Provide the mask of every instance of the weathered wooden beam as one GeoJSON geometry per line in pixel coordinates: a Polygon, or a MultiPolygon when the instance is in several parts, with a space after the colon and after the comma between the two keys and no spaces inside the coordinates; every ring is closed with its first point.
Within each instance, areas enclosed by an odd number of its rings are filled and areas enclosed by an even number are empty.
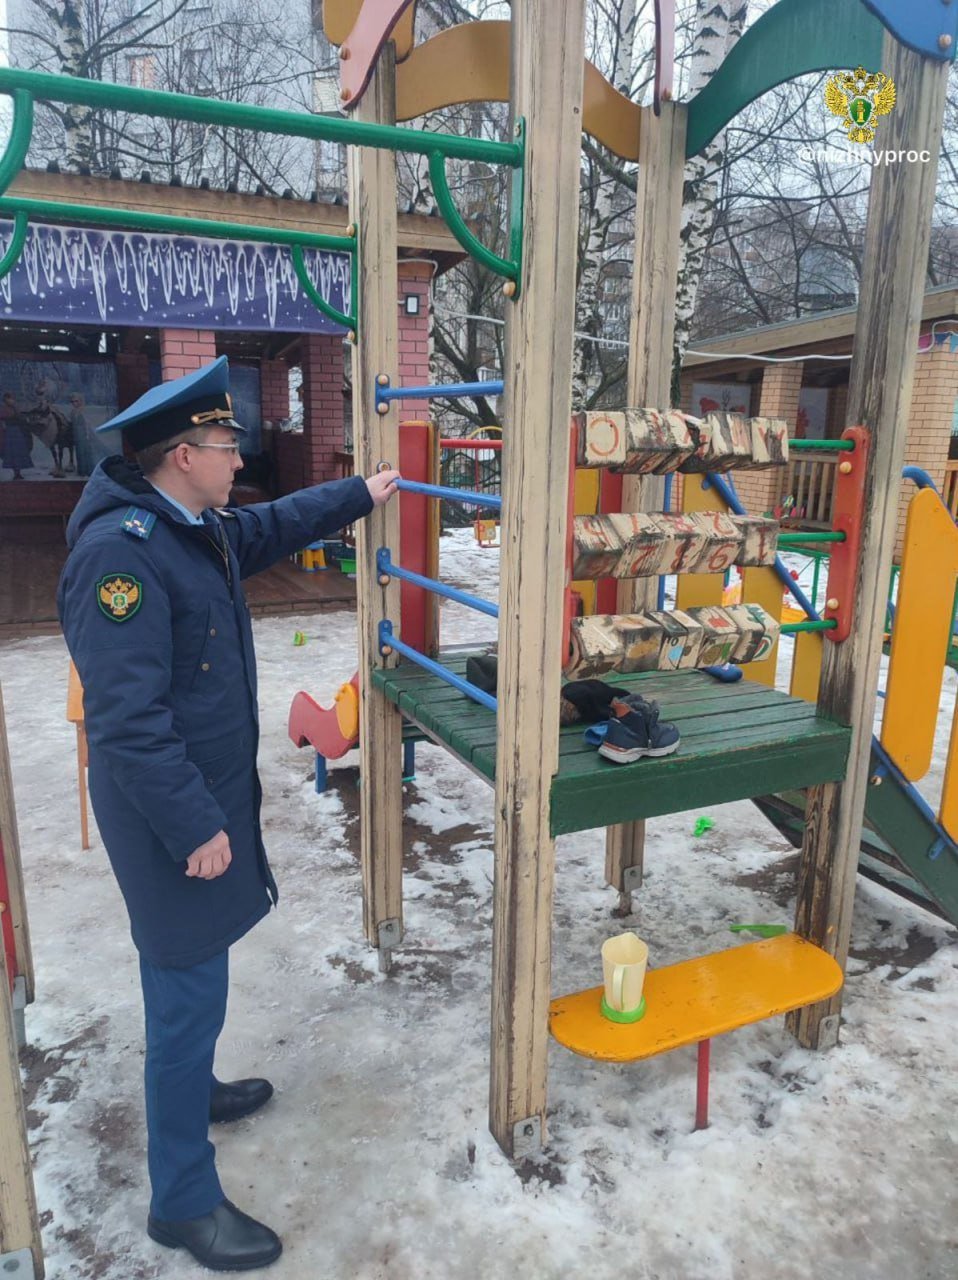
{"type": "Polygon", "coordinates": [[[490,1127],[501,1147],[512,1156],[535,1148],[544,1140],[554,858],[554,842],[550,832],[550,785],[557,770],[567,489],[569,473],[571,384],[582,105],[584,0],[520,0],[513,6],[512,99],[515,122],[525,121],[524,245],[520,294],[507,321],[506,418],[510,424],[503,446],[502,570],[500,596],[491,1046],[490,1127]]]}
{"type": "MultiPolygon", "coordinates": [[[[888,580],[896,532],[898,498],[927,263],[948,70],[948,65],[925,59],[886,36],[881,67],[896,83],[898,98],[894,111],[882,125],[885,151],[928,150],[931,161],[880,165],[872,175],[859,312],[864,323],[858,325],[845,423],[865,425],[873,431],[852,636],[841,645],[826,643],[818,705],[822,713],[853,728],[848,769],[844,782],[809,789],[796,914],[796,931],[833,954],[844,969],[847,960],[880,660],[888,580]]],[[[823,1048],[837,1043],[841,994],[789,1016],[789,1024],[805,1046],[823,1048]]]]}
{"type": "MultiPolygon", "coordinates": [[[[635,407],[670,405],[684,169],[687,107],[673,102],[663,102],[659,117],[648,107],[641,112],[639,150],[641,157],[638,179],[630,320],[630,342],[627,379],[627,405],[635,407]]],[[[642,821],[607,827],[605,869],[606,881],[619,891],[621,911],[631,908],[631,891],[642,885],[646,823],[642,821]]],[[[662,509],[663,481],[627,475],[623,484],[623,511],[662,509]]],[[[657,596],[656,582],[622,581],[617,589],[617,610],[622,613],[655,607],[657,596]]]]}
{"type": "Polygon", "coordinates": [[[9,897],[8,907],[11,915],[13,929],[17,975],[23,979],[25,1003],[31,1003],[34,999],[35,989],[34,970],[25,895],[16,812],[2,692],[0,687],[0,840],[9,897]]]}
{"type": "MultiPolygon", "coordinates": [[[[360,689],[361,851],[365,936],[379,950],[381,967],[388,967],[390,951],[402,938],[402,808],[400,712],[372,685],[371,670],[396,660],[380,654],[379,622],[389,618],[398,629],[400,614],[400,583],[394,578],[385,588],[378,583],[375,552],[383,545],[399,555],[399,499],[394,499],[357,524],[357,582],[360,689]]],[[[355,467],[357,474],[369,476],[383,463],[398,466],[398,402],[392,401],[385,416],[375,412],[376,377],[384,373],[394,380],[398,371],[396,245],[396,159],[392,151],[350,147],[348,165],[350,209],[358,231],[358,311],[360,330],[352,354],[355,467]]],[[[394,123],[394,47],[387,43],[365,96],[356,111],[356,119],[377,123],[394,123]]]]}
{"type": "Polygon", "coordinates": [[[5,953],[0,945],[0,1260],[26,1249],[32,1254],[34,1274],[41,1280],[44,1274],[42,1250],[19,1069],[16,1036],[5,953]]]}
{"type": "MultiPolygon", "coordinates": [[[[70,174],[54,174],[33,170],[23,170],[12,180],[8,194],[22,198],[91,205],[133,211],[259,225],[318,234],[343,235],[351,218],[343,205],[274,196],[260,196],[190,187],[70,174]]],[[[444,266],[467,256],[441,218],[420,214],[403,214],[397,219],[398,242],[401,249],[437,255],[444,266]]]]}

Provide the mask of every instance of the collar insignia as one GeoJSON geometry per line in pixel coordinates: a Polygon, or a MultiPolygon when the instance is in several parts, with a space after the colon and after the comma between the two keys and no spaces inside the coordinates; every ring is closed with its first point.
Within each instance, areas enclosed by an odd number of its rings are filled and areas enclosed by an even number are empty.
{"type": "Polygon", "coordinates": [[[126,621],[139,611],[143,597],[143,584],[129,574],[107,574],[96,582],[95,588],[99,609],[109,618],[118,622],[126,621]]]}
{"type": "Polygon", "coordinates": [[[121,523],[121,527],[131,535],[145,540],[149,538],[157,519],[156,513],[133,507],[129,507],[121,523]]]}

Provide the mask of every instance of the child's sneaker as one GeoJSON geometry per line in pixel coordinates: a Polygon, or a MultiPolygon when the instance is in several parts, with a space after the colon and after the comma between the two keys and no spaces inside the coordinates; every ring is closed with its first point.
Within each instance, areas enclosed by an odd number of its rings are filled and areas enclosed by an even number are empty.
{"type": "Polygon", "coordinates": [[[605,738],[598,750],[603,757],[616,763],[631,763],[645,756],[657,757],[669,755],[676,750],[680,740],[679,730],[672,724],[659,721],[659,709],[656,703],[647,701],[638,695],[632,695],[626,700],[614,699],[611,705],[613,717],[609,722],[605,738]]]}

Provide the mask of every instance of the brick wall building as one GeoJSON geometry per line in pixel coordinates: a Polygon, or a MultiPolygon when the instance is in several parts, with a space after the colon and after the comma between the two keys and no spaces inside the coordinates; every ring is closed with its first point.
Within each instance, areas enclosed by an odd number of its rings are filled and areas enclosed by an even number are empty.
{"type": "MultiPolygon", "coordinates": [[[[52,383],[56,361],[113,367],[117,409],[125,408],[157,381],[174,379],[226,353],[234,369],[244,370],[245,404],[259,410],[262,455],[250,467],[250,484],[237,486],[238,500],[278,495],[341,475],[350,419],[346,374],[350,353],[341,333],[253,332],[247,328],[133,327],[106,329],[102,323],[78,323],[57,333],[44,318],[39,300],[37,320],[23,316],[0,323],[4,341],[0,361],[13,361],[32,387],[43,380],[46,361],[52,383]],[[303,431],[278,430],[290,417],[290,368],[301,367],[303,431]]],[[[13,181],[12,192],[54,203],[75,203],[179,214],[196,218],[343,235],[349,215],[344,206],[65,174],[24,171],[13,181]]],[[[390,371],[400,384],[420,385],[429,383],[431,280],[465,255],[440,218],[416,214],[398,215],[398,368],[390,371]]],[[[27,520],[66,518],[76,504],[86,476],[82,467],[63,473],[46,461],[31,467],[20,483],[11,467],[0,467],[0,520],[8,529],[27,520]]],[[[428,401],[402,401],[401,416],[420,418],[428,414],[428,401]]],[[[38,457],[49,459],[46,449],[35,448],[38,457]]]]}
{"type": "MultiPolygon", "coordinates": [[[[750,414],[785,418],[791,435],[804,434],[812,392],[817,429],[807,433],[838,439],[847,423],[848,378],[857,316],[856,309],[844,309],[790,322],[692,343],[681,372],[681,407],[688,412],[697,412],[692,388],[703,383],[724,388],[727,397],[748,405],[750,414]]],[[[905,464],[925,469],[954,512],[958,515],[958,461],[948,458],[958,439],[958,289],[953,286],[931,290],[925,296],[905,450],[905,464]]],[[[734,474],[739,495],[748,512],[758,514],[777,508],[790,493],[803,515],[796,521],[798,527],[829,522],[831,470],[837,461],[834,456],[795,454],[788,470],[734,474]]],[[[903,480],[899,508],[895,560],[900,557],[907,507],[915,486],[903,480]]]]}

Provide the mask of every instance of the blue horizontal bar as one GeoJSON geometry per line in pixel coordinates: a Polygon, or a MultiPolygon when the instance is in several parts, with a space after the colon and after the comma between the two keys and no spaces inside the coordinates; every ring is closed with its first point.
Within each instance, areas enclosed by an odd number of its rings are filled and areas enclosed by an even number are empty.
{"type": "Polygon", "coordinates": [[[400,479],[395,483],[398,490],[419,493],[464,504],[501,510],[502,501],[501,496],[492,494],[482,494],[475,491],[461,490],[448,487],[400,479]]]}
{"type": "Polygon", "coordinates": [[[498,395],[504,391],[504,382],[500,380],[450,384],[438,384],[430,386],[395,387],[376,385],[376,402],[388,402],[401,399],[427,399],[437,396],[448,398],[460,398],[473,396],[498,395]]]}
{"type": "Polygon", "coordinates": [[[499,609],[497,605],[445,584],[437,580],[406,569],[392,562],[388,548],[378,548],[377,553],[377,573],[387,574],[424,588],[436,594],[465,605],[494,618],[499,618],[499,609]]]}
{"type": "Polygon", "coordinates": [[[379,632],[380,646],[389,646],[405,657],[466,695],[466,696],[495,713],[497,709],[497,700],[461,677],[450,671],[439,663],[427,657],[399,639],[393,634],[391,621],[385,620],[380,623],[379,632]]]}
{"type": "MultiPolygon", "coordinates": [[[[810,620],[821,621],[821,616],[795,580],[791,576],[780,556],[776,555],[774,570],[782,583],[795,598],[810,620]]],[[[746,511],[736,494],[727,482],[727,477],[716,473],[707,473],[703,478],[703,488],[713,487],[733,513],[739,515],[747,515],[746,511]]]]}

